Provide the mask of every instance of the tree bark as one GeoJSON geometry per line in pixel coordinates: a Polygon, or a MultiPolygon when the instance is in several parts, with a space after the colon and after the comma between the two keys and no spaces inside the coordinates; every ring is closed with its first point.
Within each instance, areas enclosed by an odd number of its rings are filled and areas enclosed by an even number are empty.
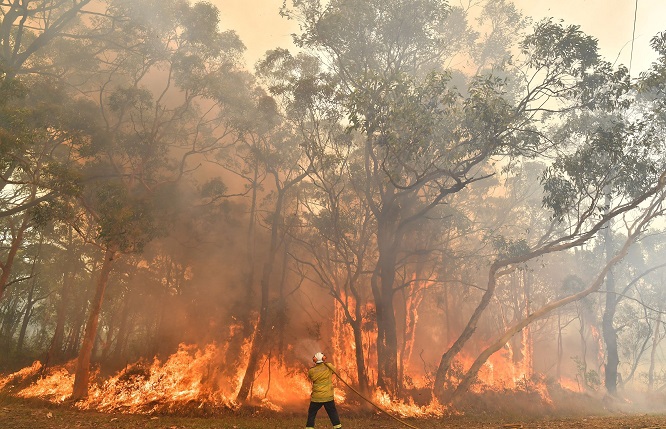
{"type": "Polygon", "coordinates": [[[23,314],[23,319],[22,324],[17,342],[16,349],[16,353],[20,354],[22,351],[27,330],[33,307],[36,301],[33,300],[35,287],[35,281],[33,280],[30,288],[29,293],[27,298],[26,307],[23,314]]]}
{"type": "MultiPolygon", "coordinates": [[[[9,283],[10,274],[11,274],[16,256],[20,247],[23,242],[23,236],[29,225],[31,217],[28,212],[25,212],[22,217],[21,222],[16,228],[16,233],[13,237],[6,257],[4,261],[0,261],[0,298],[1,300],[9,283]]],[[[32,198],[34,199],[34,190],[32,198]]]]}
{"type": "MultiPolygon", "coordinates": [[[[619,360],[617,338],[617,333],[614,325],[614,321],[617,305],[617,300],[614,276],[612,270],[609,270],[606,280],[606,288],[605,307],[602,319],[602,323],[603,337],[606,348],[606,362],[604,374],[604,380],[606,389],[609,394],[614,395],[617,393],[618,370],[619,360]]],[[[613,243],[611,227],[612,223],[609,219],[603,234],[606,262],[611,259],[613,243]]],[[[608,192],[606,199],[607,205],[610,205],[610,197],[608,192]]]]}
{"type": "Polygon", "coordinates": [[[66,310],[67,304],[70,300],[72,286],[73,274],[74,246],[73,241],[73,228],[70,226],[68,234],[68,244],[66,260],[64,267],[64,271],[62,275],[63,282],[61,295],[56,310],[56,325],[49,349],[43,363],[43,369],[54,363],[58,362],[62,359],[63,349],[64,331],[67,314],[66,310]]]}
{"type": "Polygon", "coordinates": [[[395,252],[391,249],[387,249],[380,256],[378,264],[380,268],[379,296],[374,297],[382,305],[377,305],[377,313],[378,335],[377,343],[378,361],[378,386],[394,397],[398,393],[400,384],[398,377],[398,366],[397,359],[398,355],[397,332],[394,306],[393,302],[394,292],[393,287],[395,276],[395,252]]]}
{"type": "Polygon", "coordinates": [[[230,339],[226,355],[226,361],[232,363],[226,367],[225,371],[228,375],[232,375],[235,370],[241,363],[241,351],[244,340],[252,336],[253,324],[250,315],[250,310],[253,308],[256,261],[255,228],[256,227],[258,182],[259,174],[259,168],[258,161],[255,160],[253,167],[253,173],[249,219],[246,235],[246,265],[244,268],[244,280],[242,284],[244,294],[239,306],[235,309],[236,319],[240,321],[241,327],[241,335],[232,335],[230,339]]]}
{"type": "Polygon", "coordinates": [[[300,182],[307,176],[307,172],[303,172],[284,183],[280,187],[280,174],[276,171],[270,171],[275,180],[277,195],[275,207],[272,214],[271,233],[268,256],[264,266],[261,281],[261,304],[257,326],[252,342],[246,370],[236,400],[243,403],[248,399],[255,378],[259,360],[264,350],[264,342],[269,322],[269,312],[271,283],[275,262],[280,244],[280,230],[283,224],[283,208],[286,195],[289,189],[300,182]]]}
{"type": "Polygon", "coordinates": [[[90,364],[92,352],[97,334],[97,330],[99,322],[99,318],[106,288],[115,257],[116,251],[112,248],[107,248],[97,282],[96,293],[91,306],[83,340],[78,356],[72,397],[74,401],[83,399],[87,396],[90,376],[90,364]]]}
{"type": "Polygon", "coordinates": [[[261,305],[257,325],[252,342],[246,370],[238,393],[236,399],[239,402],[245,402],[250,395],[251,388],[254,381],[260,358],[264,348],[264,337],[268,325],[271,281],[276,257],[277,257],[279,241],[279,232],[282,222],[282,210],[284,198],[284,189],[278,191],[278,195],[274,212],[272,217],[271,236],[268,258],[264,265],[261,281],[261,305]]]}
{"type": "Polygon", "coordinates": [[[350,322],[354,336],[355,346],[355,355],[357,371],[357,376],[359,384],[360,393],[366,396],[369,392],[369,383],[365,359],[363,352],[363,340],[361,324],[362,324],[362,317],[359,304],[357,303],[355,312],[356,318],[355,322],[350,322]]]}
{"type": "Polygon", "coordinates": [[[655,366],[657,350],[657,347],[659,343],[659,332],[662,319],[662,314],[661,310],[658,314],[657,319],[654,330],[653,336],[652,347],[650,357],[650,364],[648,372],[648,392],[654,392],[655,370],[655,366]]]}

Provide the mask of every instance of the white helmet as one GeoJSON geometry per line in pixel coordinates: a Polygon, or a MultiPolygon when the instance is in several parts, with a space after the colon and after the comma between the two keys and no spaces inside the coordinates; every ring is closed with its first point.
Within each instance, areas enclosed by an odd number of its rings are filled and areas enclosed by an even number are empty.
{"type": "Polygon", "coordinates": [[[317,352],[313,357],[313,361],[316,363],[323,363],[326,358],[326,356],[321,352],[317,352]]]}

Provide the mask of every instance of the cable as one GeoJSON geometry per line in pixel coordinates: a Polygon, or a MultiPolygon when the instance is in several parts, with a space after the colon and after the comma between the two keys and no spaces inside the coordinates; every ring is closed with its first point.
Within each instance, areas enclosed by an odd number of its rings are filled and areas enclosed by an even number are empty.
{"type": "Polygon", "coordinates": [[[635,9],[633,27],[632,38],[631,49],[629,67],[629,76],[631,76],[631,70],[633,57],[634,45],[636,26],[637,18],[637,14],[638,0],[635,0],[635,9]]]}
{"type": "Polygon", "coordinates": [[[363,395],[354,388],[348,383],[334,370],[330,367],[328,363],[324,362],[324,363],[346,386],[363,399],[372,405],[379,410],[400,423],[410,428],[415,429],[420,429],[394,416],[384,409],[363,395]]]}

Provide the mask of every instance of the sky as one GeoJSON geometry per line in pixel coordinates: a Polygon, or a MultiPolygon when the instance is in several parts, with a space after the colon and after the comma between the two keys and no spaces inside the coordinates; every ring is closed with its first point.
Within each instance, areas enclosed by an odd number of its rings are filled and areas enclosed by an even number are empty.
{"type": "MultiPolygon", "coordinates": [[[[515,4],[525,15],[533,17],[535,21],[548,17],[564,20],[566,24],[580,25],[582,31],[597,38],[602,55],[606,60],[623,64],[628,67],[631,59],[631,77],[636,77],[640,71],[646,70],[655,58],[655,54],[649,46],[649,40],[658,32],[666,30],[666,0],[514,0],[515,4]],[[636,13],[636,26],[633,59],[631,53],[631,48],[635,11],[636,13]]],[[[266,50],[278,47],[291,48],[291,34],[298,31],[295,23],[279,16],[279,10],[283,0],[209,0],[221,10],[222,27],[235,30],[247,48],[245,58],[249,68],[253,68],[253,64],[262,57],[266,50]]],[[[462,0],[450,0],[450,4],[454,5],[462,0]]]]}

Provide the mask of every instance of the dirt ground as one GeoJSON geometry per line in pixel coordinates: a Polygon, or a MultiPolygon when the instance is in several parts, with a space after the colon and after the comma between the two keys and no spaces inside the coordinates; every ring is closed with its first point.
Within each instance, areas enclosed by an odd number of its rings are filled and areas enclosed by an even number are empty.
{"type": "MultiPolygon", "coordinates": [[[[18,399],[0,395],[0,428],[5,429],[133,429],[137,428],[156,429],[244,429],[303,428],[305,424],[305,414],[281,414],[250,411],[231,413],[223,416],[203,417],[188,417],[112,414],[76,410],[71,407],[63,405],[58,406],[39,401],[18,399]]],[[[436,419],[408,419],[404,421],[413,428],[422,429],[520,429],[666,429],[666,414],[649,414],[629,415],[611,414],[594,416],[569,418],[530,418],[523,421],[519,418],[507,419],[495,418],[487,416],[459,416],[436,419]]],[[[406,428],[409,427],[384,415],[351,415],[342,413],[343,427],[347,429],[357,429],[366,428],[379,429],[406,428]]],[[[317,428],[331,427],[323,410],[318,417],[317,428]]]]}

